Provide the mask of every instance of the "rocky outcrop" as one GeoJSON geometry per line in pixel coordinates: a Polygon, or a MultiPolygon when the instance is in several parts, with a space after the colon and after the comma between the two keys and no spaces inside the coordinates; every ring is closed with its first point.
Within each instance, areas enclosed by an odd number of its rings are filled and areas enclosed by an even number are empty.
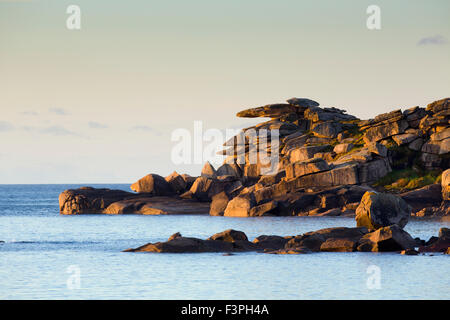
{"type": "Polygon", "coordinates": [[[184,177],[180,175],[175,171],[170,175],[165,178],[165,179],[174,193],[180,194],[184,192],[185,192],[188,183],[184,177]]]}
{"type": "Polygon", "coordinates": [[[411,209],[407,203],[401,198],[395,195],[372,192],[366,192],[363,196],[359,205],[356,211],[356,218],[357,226],[364,227],[373,230],[393,225],[398,225],[401,229],[406,225],[411,214],[411,209]]]}
{"type": "Polygon", "coordinates": [[[378,252],[382,252],[399,251],[413,248],[418,246],[418,242],[412,238],[409,234],[397,225],[391,225],[393,226],[384,227],[372,232],[365,235],[360,239],[358,245],[357,250],[367,252],[367,251],[378,252]]]}
{"type": "Polygon", "coordinates": [[[119,190],[102,189],[98,189],[87,187],[77,189],[67,190],[60,194],[59,199],[60,213],[65,215],[78,214],[138,214],[149,215],[172,214],[209,214],[209,204],[180,198],[171,196],[171,197],[152,196],[151,194],[135,194],[119,190]]]}
{"type": "Polygon", "coordinates": [[[149,243],[134,249],[123,250],[126,252],[143,252],[166,253],[189,253],[212,252],[232,252],[253,251],[264,250],[264,247],[260,244],[256,244],[248,241],[247,236],[243,232],[230,229],[212,236],[205,240],[189,237],[184,237],[178,233],[176,235],[172,236],[165,242],[149,243]]]}
{"type": "MultiPolygon", "coordinates": [[[[430,103],[426,108],[416,106],[411,108],[399,109],[376,116],[372,119],[361,120],[336,107],[320,107],[318,102],[305,98],[293,98],[284,103],[271,104],[244,110],[238,113],[239,117],[266,117],[270,119],[245,129],[224,143],[225,150],[218,152],[226,157],[223,164],[216,169],[208,161],[204,166],[199,177],[193,177],[175,172],[165,178],[155,174],[147,175],[132,185],[132,190],[148,197],[171,197],[177,205],[182,204],[181,199],[196,203],[210,204],[210,214],[215,216],[248,217],[298,215],[325,216],[354,215],[362,196],[361,190],[386,192],[391,191],[382,182],[402,170],[413,170],[415,175],[424,175],[416,179],[421,183],[411,183],[407,189],[394,191],[412,207],[415,217],[450,214],[449,196],[450,192],[448,170],[442,174],[442,197],[435,179],[428,181],[426,175],[431,172],[436,175],[450,167],[450,122],[449,98],[430,103]],[[263,159],[272,156],[277,160],[267,163],[263,159]]],[[[141,200],[134,202],[127,198],[133,196],[119,192],[110,198],[113,193],[108,191],[105,195],[98,193],[85,201],[81,193],[77,196],[61,195],[70,198],[61,211],[75,213],[87,211],[110,213],[137,212],[158,212],[156,207],[149,211],[141,200]]],[[[403,225],[407,219],[408,211],[399,200],[387,201],[393,210],[400,212],[398,221],[391,217],[392,211],[385,213],[381,225],[374,222],[381,217],[369,218],[369,213],[362,214],[363,210],[376,211],[374,207],[367,209],[363,203],[359,206],[358,222],[370,228],[385,226],[391,222],[403,225]]]]}
{"type": "Polygon", "coordinates": [[[206,240],[214,240],[230,242],[243,241],[248,241],[248,239],[245,233],[241,231],[237,231],[232,229],[229,229],[222,232],[215,234],[206,240]]]}
{"type": "MultiPolygon", "coordinates": [[[[284,202],[278,202],[279,197],[291,193],[306,193],[349,185],[372,185],[393,171],[420,165],[424,172],[430,169],[441,170],[447,166],[449,161],[448,152],[446,148],[450,133],[449,124],[448,99],[437,101],[424,108],[417,107],[385,113],[368,120],[360,120],[337,108],[320,108],[318,103],[302,98],[293,98],[282,104],[276,104],[245,110],[237,115],[243,117],[270,117],[273,119],[246,129],[228,142],[241,141],[236,145],[227,143],[227,151],[244,152],[241,163],[236,162],[238,157],[226,159],[225,163],[230,164],[237,163],[242,169],[242,180],[245,187],[235,196],[241,196],[246,192],[245,200],[240,199],[235,201],[246,204],[239,216],[250,216],[250,209],[259,205],[261,200],[253,201],[252,197],[260,199],[263,194],[265,202],[272,200],[278,201],[276,207],[272,202],[270,214],[283,215],[284,202]],[[284,172],[284,176],[279,179],[262,179],[262,166],[258,163],[249,163],[249,157],[246,153],[257,141],[243,138],[249,131],[257,132],[263,128],[281,128],[279,150],[279,166],[275,173],[284,172]],[[248,191],[248,186],[257,186],[252,190],[248,191]],[[258,187],[260,179],[264,187],[258,187]],[[433,120],[436,116],[440,120],[433,120]]],[[[418,208],[419,202],[406,195],[414,205],[414,210],[423,209],[424,205],[434,204],[435,197],[428,196],[428,201],[422,203],[422,208],[418,208]]],[[[435,187],[428,190],[421,190],[422,196],[427,192],[436,192],[435,187]]],[[[265,147],[268,153],[276,151],[269,144],[265,147]]],[[[345,207],[340,207],[341,211],[345,211],[345,207]]],[[[338,214],[336,210],[329,214],[338,214]]],[[[230,209],[235,204],[231,202],[230,209]]]]}
{"type": "Polygon", "coordinates": [[[72,189],[66,190],[59,195],[59,203],[60,213],[65,215],[78,214],[103,213],[104,210],[113,203],[119,201],[136,197],[136,195],[132,193],[119,190],[101,189],[97,189],[90,187],[83,187],[78,189],[72,189]]]}
{"type": "Polygon", "coordinates": [[[243,232],[230,229],[212,236],[204,240],[196,238],[184,237],[179,233],[174,234],[165,242],[150,243],[133,249],[128,249],[124,252],[182,253],[219,252],[263,251],[267,253],[288,254],[319,252],[341,252],[370,251],[377,252],[398,251],[412,249],[417,246],[417,242],[406,232],[397,226],[389,226],[370,233],[364,227],[350,228],[328,228],[306,233],[302,235],[282,237],[262,235],[249,242],[247,236],[243,232]]]}
{"type": "Polygon", "coordinates": [[[210,205],[210,215],[213,216],[223,216],[226,208],[230,199],[226,193],[226,192],[222,191],[212,197],[212,201],[210,205]]]}
{"type": "Polygon", "coordinates": [[[208,162],[206,162],[201,172],[201,176],[204,177],[212,179],[216,177],[217,175],[217,173],[214,167],[208,162]]]}
{"type": "Polygon", "coordinates": [[[132,214],[153,215],[198,214],[208,214],[210,209],[209,204],[191,200],[172,197],[138,197],[136,198],[128,199],[112,203],[100,213],[111,214],[132,214]]]}
{"type": "Polygon", "coordinates": [[[244,232],[229,229],[213,235],[205,240],[196,238],[184,237],[179,233],[174,234],[165,242],[150,243],[133,249],[128,249],[124,252],[184,253],[215,252],[235,252],[256,251],[274,254],[304,254],[318,252],[398,252],[404,255],[415,255],[428,252],[440,252],[445,253],[449,251],[450,241],[450,230],[442,227],[439,233],[439,237],[433,237],[427,242],[418,238],[414,239],[405,231],[397,225],[386,226],[370,232],[366,227],[358,227],[352,228],[344,227],[328,228],[309,232],[295,236],[260,235],[250,242],[244,232]],[[419,247],[419,252],[415,249],[419,247]]]}

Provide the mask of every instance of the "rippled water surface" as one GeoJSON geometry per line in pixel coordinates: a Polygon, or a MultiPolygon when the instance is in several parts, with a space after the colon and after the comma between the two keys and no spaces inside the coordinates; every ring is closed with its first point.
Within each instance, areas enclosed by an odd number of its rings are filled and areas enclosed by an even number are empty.
{"type": "MultiPolygon", "coordinates": [[[[353,218],[334,217],[250,218],[229,218],[194,215],[188,216],[90,215],[60,216],[58,209],[58,195],[62,190],[79,187],[72,185],[0,185],[0,240],[5,242],[0,244],[0,299],[412,299],[450,299],[450,256],[438,254],[431,256],[403,256],[396,253],[320,253],[304,255],[272,255],[257,253],[240,253],[226,257],[219,253],[178,254],[123,253],[122,250],[151,242],[166,240],[172,234],[179,231],[184,235],[204,238],[229,228],[245,231],[250,239],[262,234],[293,235],[328,227],[355,226],[353,218]],[[78,270],[80,280],[78,289],[76,279],[78,270]],[[376,279],[379,269],[379,287],[376,279]]],[[[450,225],[450,221],[428,221],[412,220],[405,229],[414,237],[425,239],[437,234],[440,227],[450,225]]],[[[101,185],[111,188],[128,190],[128,185],[101,185]]]]}

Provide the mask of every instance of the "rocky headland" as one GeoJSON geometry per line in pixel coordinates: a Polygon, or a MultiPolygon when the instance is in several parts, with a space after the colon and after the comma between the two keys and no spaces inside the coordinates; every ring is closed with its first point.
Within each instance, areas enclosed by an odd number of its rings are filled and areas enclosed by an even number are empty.
{"type": "Polygon", "coordinates": [[[273,104],[241,111],[236,116],[253,118],[258,117],[271,119],[252,127],[247,128],[224,144],[224,163],[216,169],[210,163],[206,163],[199,177],[193,177],[175,172],[165,178],[155,173],[146,175],[131,186],[132,192],[85,187],[80,189],[64,191],[59,198],[60,214],[86,214],[93,213],[116,214],[206,214],[233,217],[287,216],[355,216],[360,219],[360,212],[376,199],[380,218],[374,220],[376,226],[391,212],[401,216],[395,223],[402,224],[406,216],[432,217],[449,215],[450,183],[449,161],[450,157],[450,98],[433,102],[425,107],[416,107],[395,110],[368,120],[361,120],[339,108],[319,107],[319,103],[306,98],[292,98],[285,103],[273,104]],[[262,152],[267,155],[277,155],[276,167],[266,171],[267,164],[259,159],[262,152]],[[269,133],[264,143],[246,133],[264,131],[269,133]],[[270,136],[271,132],[277,132],[277,140],[270,136]]]}

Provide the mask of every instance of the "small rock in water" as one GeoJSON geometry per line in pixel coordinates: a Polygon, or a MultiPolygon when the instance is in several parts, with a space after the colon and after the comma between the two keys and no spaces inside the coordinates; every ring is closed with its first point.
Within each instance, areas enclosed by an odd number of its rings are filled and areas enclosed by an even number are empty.
{"type": "Polygon", "coordinates": [[[414,249],[405,249],[407,250],[402,250],[401,253],[403,255],[417,255],[420,253],[414,249]]]}

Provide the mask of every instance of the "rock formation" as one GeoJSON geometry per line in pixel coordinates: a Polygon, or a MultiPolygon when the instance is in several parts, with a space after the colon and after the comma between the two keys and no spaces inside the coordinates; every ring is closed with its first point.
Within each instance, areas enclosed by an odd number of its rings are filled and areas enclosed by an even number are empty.
{"type": "Polygon", "coordinates": [[[60,194],[59,201],[60,213],[65,215],[78,214],[130,214],[134,213],[148,215],[171,214],[207,214],[209,211],[209,204],[191,200],[174,197],[168,197],[154,196],[151,194],[136,194],[119,190],[101,189],[96,189],[88,187],[84,187],[76,190],[67,190],[60,194]]]}
{"type": "Polygon", "coordinates": [[[192,177],[175,172],[165,178],[151,173],[130,186],[137,194],[120,191],[84,189],[65,191],[60,197],[61,214],[88,213],[138,213],[145,214],[193,212],[204,213],[207,206],[210,214],[234,217],[286,216],[299,215],[329,216],[352,215],[359,208],[358,221],[364,221],[360,225],[372,229],[389,226],[392,221],[402,227],[411,213],[404,202],[412,208],[412,215],[418,217],[450,214],[449,196],[450,126],[450,99],[446,98],[429,104],[426,108],[416,107],[384,113],[368,120],[361,120],[341,109],[330,107],[320,107],[318,102],[304,98],[291,98],[286,103],[272,104],[240,111],[236,116],[254,118],[266,116],[269,120],[243,130],[223,144],[225,148],[220,154],[226,155],[222,166],[214,168],[210,163],[206,163],[199,177],[192,177]],[[369,191],[373,195],[377,192],[397,194],[400,198],[391,196],[368,196],[370,203],[359,204],[364,194],[369,191]],[[378,204],[391,206],[390,216],[377,209],[378,204]],[[191,206],[192,209],[174,209],[178,206],[191,206]],[[264,156],[278,161],[266,162],[264,156]]]}
{"type": "Polygon", "coordinates": [[[344,227],[328,228],[310,232],[295,236],[263,235],[256,237],[251,243],[243,232],[230,229],[214,235],[205,240],[183,236],[179,233],[174,234],[165,242],[149,243],[133,249],[124,250],[124,252],[182,253],[219,252],[234,252],[257,251],[273,254],[304,254],[318,252],[398,252],[404,255],[417,255],[421,253],[435,252],[448,253],[450,245],[450,230],[442,227],[439,233],[439,237],[433,237],[426,242],[417,238],[413,239],[408,233],[395,224],[387,227],[380,228],[371,232],[365,227],[348,228],[344,227]]]}
{"type": "Polygon", "coordinates": [[[356,218],[357,226],[362,226],[372,230],[375,230],[383,227],[387,227],[395,224],[402,228],[406,225],[411,214],[411,209],[407,203],[400,197],[393,195],[374,192],[366,192],[363,196],[359,205],[356,211],[356,218]]]}

